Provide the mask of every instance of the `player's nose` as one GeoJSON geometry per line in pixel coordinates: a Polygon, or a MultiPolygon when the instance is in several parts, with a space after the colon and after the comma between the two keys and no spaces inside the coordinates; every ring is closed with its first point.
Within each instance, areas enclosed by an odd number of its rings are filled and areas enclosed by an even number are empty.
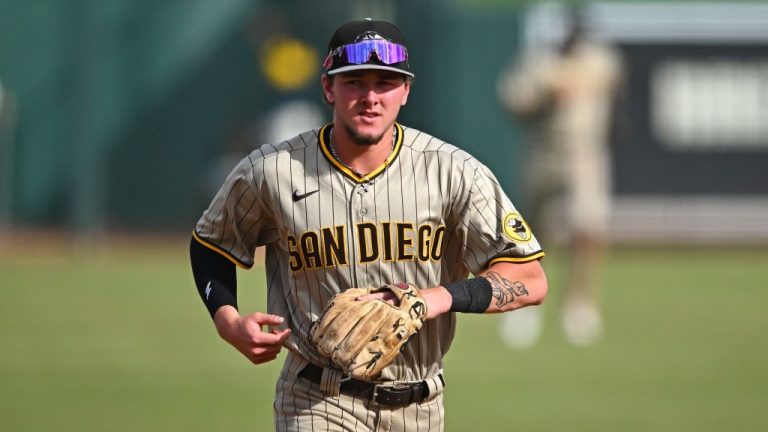
{"type": "Polygon", "coordinates": [[[373,86],[371,86],[363,89],[360,99],[360,101],[364,103],[370,105],[375,105],[378,101],[378,94],[373,86]]]}

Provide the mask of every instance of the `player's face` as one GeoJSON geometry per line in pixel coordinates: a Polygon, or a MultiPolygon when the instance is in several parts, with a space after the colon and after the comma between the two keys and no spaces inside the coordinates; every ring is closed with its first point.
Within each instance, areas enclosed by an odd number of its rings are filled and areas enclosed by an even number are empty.
{"type": "Polygon", "coordinates": [[[363,70],[337,74],[332,83],[323,75],[323,86],[326,97],[334,107],[334,123],[341,126],[352,141],[360,145],[369,145],[381,142],[385,134],[391,132],[391,128],[396,119],[400,109],[406,103],[410,88],[410,82],[404,79],[404,75],[395,72],[376,70],[363,70]]]}

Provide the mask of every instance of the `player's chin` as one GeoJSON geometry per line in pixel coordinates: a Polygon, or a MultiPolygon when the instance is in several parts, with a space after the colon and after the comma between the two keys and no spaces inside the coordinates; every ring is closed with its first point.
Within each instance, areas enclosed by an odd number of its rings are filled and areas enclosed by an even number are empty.
{"type": "Polygon", "coordinates": [[[355,142],[361,145],[369,145],[378,143],[383,137],[384,132],[382,127],[359,127],[355,130],[354,137],[355,142]]]}
{"type": "Polygon", "coordinates": [[[367,146],[371,145],[376,144],[380,141],[380,137],[373,135],[357,134],[353,139],[356,144],[362,146],[367,146]]]}

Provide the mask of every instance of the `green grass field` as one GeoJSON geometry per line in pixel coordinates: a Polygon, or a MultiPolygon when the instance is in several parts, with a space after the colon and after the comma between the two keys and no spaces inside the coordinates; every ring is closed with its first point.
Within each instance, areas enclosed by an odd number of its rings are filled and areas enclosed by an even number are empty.
{"type": "MultiPolygon", "coordinates": [[[[550,278],[551,294],[544,306],[547,327],[539,345],[522,353],[501,347],[496,336],[496,316],[461,316],[457,339],[446,359],[446,431],[724,431],[768,431],[765,409],[768,405],[768,249],[711,249],[613,250],[603,274],[606,288],[603,294],[607,332],[604,341],[590,349],[577,349],[566,345],[557,328],[559,259],[554,252],[544,262],[550,278]]],[[[186,239],[175,243],[149,247],[124,247],[75,254],[42,246],[0,251],[0,431],[166,431],[271,430],[271,396],[280,361],[255,367],[219,339],[194,289],[186,258],[186,239]]],[[[261,270],[240,273],[242,309],[262,308],[264,294],[261,270]]]]}

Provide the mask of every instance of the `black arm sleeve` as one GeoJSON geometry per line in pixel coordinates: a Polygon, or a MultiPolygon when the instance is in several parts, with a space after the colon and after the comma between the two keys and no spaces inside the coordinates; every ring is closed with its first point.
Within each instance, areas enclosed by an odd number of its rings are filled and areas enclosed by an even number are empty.
{"type": "Polygon", "coordinates": [[[221,306],[230,305],[237,308],[237,290],[236,265],[218,253],[204,246],[193,237],[190,243],[190,258],[193,275],[197,289],[212,318],[221,306]]]}

